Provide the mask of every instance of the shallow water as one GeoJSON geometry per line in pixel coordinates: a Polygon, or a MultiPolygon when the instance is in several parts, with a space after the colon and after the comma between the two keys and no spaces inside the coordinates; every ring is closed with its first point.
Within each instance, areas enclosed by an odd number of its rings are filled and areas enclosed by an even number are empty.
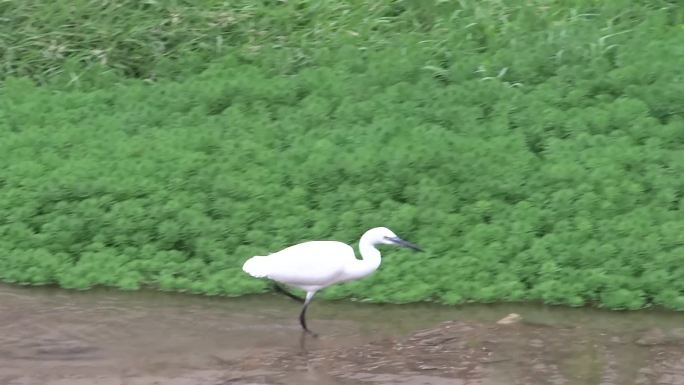
{"type": "Polygon", "coordinates": [[[309,327],[320,334],[319,338],[302,337],[297,318],[300,305],[281,295],[267,295],[236,298],[207,297],[151,292],[124,292],[105,290],[78,292],[46,288],[27,288],[1,285],[0,290],[0,384],[14,385],[157,384],[185,385],[224,384],[614,384],[684,384],[684,314],[652,310],[628,313],[515,304],[445,307],[433,305],[381,305],[314,300],[308,312],[309,327]],[[496,325],[496,321],[512,312],[522,315],[523,322],[513,325],[496,325]]]}

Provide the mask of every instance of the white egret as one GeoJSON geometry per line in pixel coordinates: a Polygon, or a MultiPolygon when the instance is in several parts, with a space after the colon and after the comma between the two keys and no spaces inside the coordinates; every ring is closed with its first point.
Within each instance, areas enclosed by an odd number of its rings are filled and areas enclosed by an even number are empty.
{"type": "MultiPolygon", "coordinates": [[[[376,245],[384,244],[401,246],[418,251],[423,251],[417,246],[403,240],[390,230],[384,227],[378,227],[367,230],[360,239],[359,248],[362,259],[357,259],[352,247],[344,243],[336,241],[309,241],[294,245],[267,256],[253,256],[244,263],[243,270],[252,276],[258,278],[267,278],[277,282],[304,290],[306,294],[300,316],[300,323],[305,332],[315,335],[307,328],[305,314],[308,306],[317,291],[334,284],[359,279],[372,274],[379,266],[381,262],[381,254],[376,245]]],[[[301,301],[303,300],[285,291],[276,284],[276,288],[291,297],[301,301]]]]}

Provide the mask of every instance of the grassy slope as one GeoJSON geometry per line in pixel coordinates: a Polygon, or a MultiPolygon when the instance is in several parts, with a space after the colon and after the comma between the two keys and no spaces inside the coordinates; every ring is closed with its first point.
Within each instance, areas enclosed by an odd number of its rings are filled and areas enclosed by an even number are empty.
{"type": "Polygon", "coordinates": [[[664,2],[543,2],[513,9],[504,2],[358,2],[345,6],[315,1],[223,6],[208,0],[202,8],[178,2],[125,2],[96,13],[96,2],[56,2],[50,7],[29,1],[3,10],[15,24],[2,24],[4,81],[0,102],[0,276],[4,281],[84,288],[101,284],[133,289],[141,285],[214,294],[237,295],[264,289],[263,283],[245,276],[239,266],[250,255],[266,253],[303,239],[334,238],[354,242],[365,228],[383,224],[430,250],[425,256],[390,249],[381,270],[366,280],[328,289],[328,298],[355,296],[377,301],[461,301],[534,300],[575,305],[593,301],[612,308],[637,308],[650,303],[684,309],[683,225],[684,159],[682,11],[664,2]],[[32,13],[43,23],[20,17],[32,13]]]}

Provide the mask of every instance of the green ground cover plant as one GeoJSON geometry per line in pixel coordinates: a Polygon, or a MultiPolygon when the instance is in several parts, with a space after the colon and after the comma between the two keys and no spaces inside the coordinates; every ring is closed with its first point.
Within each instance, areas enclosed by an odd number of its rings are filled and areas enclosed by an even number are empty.
{"type": "Polygon", "coordinates": [[[595,304],[613,309],[636,309],[651,305],[684,310],[684,13],[676,2],[656,1],[477,1],[302,1],[222,2],[224,1],[52,1],[0,1],[0,155],[0,279],[6,282],[84,289],[99,285],[130,289],[145,287],[206,294],[239,295],[267,290],[268,285],[241,272],[242,261],[307,239],[335,239],[355,243],[366,228],[385,225],[428,250],[423,255],[389,249],[380,270],[367,279],[326,289],[321,296],[385,302],[439,301],[444,303],[530,301],[577,306],[595,304]]]}

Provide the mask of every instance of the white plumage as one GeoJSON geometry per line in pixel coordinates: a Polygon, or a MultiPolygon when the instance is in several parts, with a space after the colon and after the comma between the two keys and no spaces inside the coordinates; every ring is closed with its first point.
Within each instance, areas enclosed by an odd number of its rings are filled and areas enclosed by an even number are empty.
{"type": "Polygon", "coordinates": [[[381,262],[381,254],[375,245],[382,244],[398,245],[420,251],[418,247],[397,237],[392,231],[384,227],[369,229],[360,239],[359,248],[362,260],[357,259],[352,246],[336,241],[310,241],[291,246],[267,256],[254,256],[247,260],[242,267],[245,272],[256,278],[266,278],[280,283],[299,288],[307,292],[305,300],[296,297],[276,285],[276,289],[282,291],[289,296],[303,301],[304,305],[300,314],[300,322],[304,330],[311,333],[306,325],[305,314],[308,305],[317,291],[330,285],[357,279],[364,277],[374,272],[379,266],[381,262]]]}
{"type": "Polygon", "coordinates": [[[335,282],[345,276],[345,267],[357,261],[353,248],[341,242],[329,241],[311,241],[291,246],[269,256],[254,256],[244,264],[243,270],[254,277],[270,279],[306,290],[315,290],[335,282]]]}

